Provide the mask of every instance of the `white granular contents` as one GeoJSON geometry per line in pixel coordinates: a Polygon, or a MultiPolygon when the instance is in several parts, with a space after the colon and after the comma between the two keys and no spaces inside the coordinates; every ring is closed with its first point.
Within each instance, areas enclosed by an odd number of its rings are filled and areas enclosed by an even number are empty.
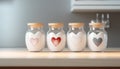
{"type": "Polygon", "coordinates": [[[58,33],[56,34],[52,32],[48,34],[47,37],[47,43],[48,47],[50,50],[51,51],[62,51],[64,49],[66,41],[66,37],[65,34],[61,33],[58,33]]]}
{"type": "Polygon", "coordinates": [[[72,32],[68,34],[67,35],[67,42],[68,48],[72,51],[82,51],[86,46],[86,34],[80,32],[76,34],[72,32]]]}
{"type": "Polygon", "coordinates": [[[107,36],[104,33],[100,32],[101,33],[95,34],[95,33],[92,33],[88,35],[88,46],[92,51],[103,51],[107,47],[107,36]],[[97,42],[97,44],[95,42],[97,42]],[[96,39],[94,40],[94,39],[96,39]],[[96,40],[96,41],[95,41],[96,40]]]}
{"type": "Polygon", "coordinates": [[[26,35],[26,44],[28,51],[39,51],[44,48],[45,44],[45,35],[43,33],[39,32],[38,32],[34,34],[30,32],[27,32],[26,35]]]}

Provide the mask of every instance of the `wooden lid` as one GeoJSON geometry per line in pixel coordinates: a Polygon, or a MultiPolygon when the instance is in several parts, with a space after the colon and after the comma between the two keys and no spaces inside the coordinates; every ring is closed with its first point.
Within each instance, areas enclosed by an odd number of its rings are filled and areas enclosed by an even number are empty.
{"type": "Polygon", "coordinates": [[[27,25],[33,28],[36,28],[43,27],[43,23],[28,23],[27,25]]]}
{"type": "Polygon", "coordinates": [[[55,28],[59,28],[64,26],[63,23],[48,23],[49,26],[55,28]]]}
{"type": "Polygon", "coordinates": [[[100,28],[104,26],[104,24],[100,23],[90,23],[89,25],[96,28],[100,28]]]}
{"type": "Polygon", "coordinates": [[[84,23],[80,22],[78,23],[69,23],[69,27],[70,26],[77,28],[84,26],[84,23]]]}

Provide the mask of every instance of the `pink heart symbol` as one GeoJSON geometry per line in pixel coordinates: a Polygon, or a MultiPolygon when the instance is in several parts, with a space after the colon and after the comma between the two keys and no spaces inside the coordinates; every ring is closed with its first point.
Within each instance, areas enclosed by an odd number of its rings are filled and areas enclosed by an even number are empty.
{"type": "Polygon", "coordinates": [[[58,46],[61,41],[61,38],[59,36],[58,38],[52,37],[51,42],[52,40],[52,43],[56,46],[58,46]]]}
{"type": "Polygon", "coordinates": [[[32,45],[38,45],[36,44],[40,41],[39,40],[38,38],[31,38],[30,41],[32,45]]]}

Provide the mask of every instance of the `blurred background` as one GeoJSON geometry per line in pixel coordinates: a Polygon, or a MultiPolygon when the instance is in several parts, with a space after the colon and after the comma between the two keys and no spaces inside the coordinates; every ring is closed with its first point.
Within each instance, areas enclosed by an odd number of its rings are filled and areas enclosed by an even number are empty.
{"type": "MultiPolygon", "coordinates": [[[[96,13],[98,12],[88,12],[72,13],[70,10],[70,0],[0,0],[0,47],[3,48],[24,48],[26,47],[25,42],[25,34],[27,30],[27,23],[32,22],[40,22],[44,23],[45,27],[44,28],[45,34],[48,30],[48,25],[46,25],[50,22],[63,22],[65,26],[64,27],[65,32],[69,31],[68,30],[68,23],[71,22],[84,22],[85,24],[85,31],[88,32],[89,30],[88,22],[89,24],[91,20],[96,18],[96,13]]],[[[110,28],[106,29],[108,33],[109,38],[108,43],[108,47],[120,47],[120,12],[105,12],[106,13],[109,13],[110,15],[110,28]]],[[[103,11],[99,13],[104,13],[103,11]]]]}

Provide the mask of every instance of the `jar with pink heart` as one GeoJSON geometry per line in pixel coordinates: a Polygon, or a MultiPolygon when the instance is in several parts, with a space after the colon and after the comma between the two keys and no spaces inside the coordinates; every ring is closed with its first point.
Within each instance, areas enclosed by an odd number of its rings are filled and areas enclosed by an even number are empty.
{"type": "Polygon", "coordinates": [[[50,51],[62,51],[64,49],[66,41],[66,37],[65,33],[63,29],[63,23],[50,23],[48,24],[49,26],[49,31],[47,33],[47,45],[50,51]]]}
{"type": "Polygon", "coordinates": [[[28,31],[26,33],[26,39],[25,37],[26,44],[28,51],[40,51],[44,48],[45,44],[45,34],[43,30],[43,24],[41,23],[28,23],[28,31]]]}
{"type": "Polygon", "coordinates": [[[89,24],[90,28],[90,31],[88,33],[88,47],[93,51],[103,51],[107,48],[108,36],[106,31],[104,27],[105,27],[104,24],[100,23],[91,23],[89,24]]]}
{"type": "Polygon", "coordinates": [[[69,23],[69,31],[67,33],[67,43],[68,47],[70,50],[71,51],[83,51],[85,49],[86,45],[86,33],[84,29],[84,23],[69,23]]]}

